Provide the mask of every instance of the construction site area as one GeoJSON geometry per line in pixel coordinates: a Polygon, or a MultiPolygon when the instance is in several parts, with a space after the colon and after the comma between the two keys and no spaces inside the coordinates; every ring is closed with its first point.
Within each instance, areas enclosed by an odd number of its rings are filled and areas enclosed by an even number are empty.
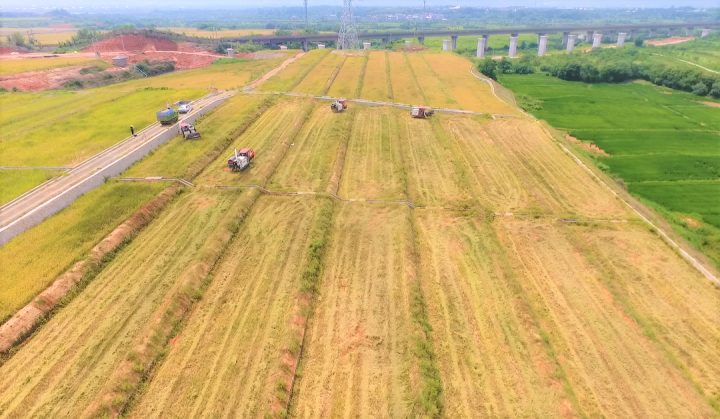
{"type": "Polygon", "coordinates": [[[559,418],[711,418],[720,416],[720,286],[714,266],[576,149],[564,135],[518,108],[512,92],[477,72],[471,61],[450,52],[342,51],[328,49],[265,51],[241,61],[206,68],[218,55],[189,45],[126,37],[101,42],[80,53],[111,58],[124,49],[130,62],[172,59],[181,72],[133,80],[81,92],[35,92],[1,95],[3,135],[0,144],[0,185],[15,185],[0,202],[0,418],[337,417],[429,418],[524,417],[559,418]]]}

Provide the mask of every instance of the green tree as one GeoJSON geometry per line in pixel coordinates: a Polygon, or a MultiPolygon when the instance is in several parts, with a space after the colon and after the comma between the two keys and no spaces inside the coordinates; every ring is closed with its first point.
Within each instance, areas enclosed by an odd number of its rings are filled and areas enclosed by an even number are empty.
{"type": "Polygon", "coordinates": [[[709,90],[706,84],[702,82],[699,82],[693,86],[692,91],[695,95],[701,96],[705,96],[707,95],[709,90]]]}
{"type": "Polygon", "coordinates": [[[720,81],[715,81],[717,82],[714,82],[713,86],[709,93],[712,97],[720,99],[720,81]]]}
{"type": "Polygon", "coordinates": [[[644,40],[640,38],[636,38],[634,42],[635,46],[638,47],[642,47],[644,43],[644,40]]]}
{"type": "Polygon", "coordinates": [[[497,69],[499,72],[504,74],[511,73],[513,69],[513,64],[506,58],[508,57],[503,57],[497,64],[497,69]]]}
{"type": "Polygon", "coordinates": [[[490,57],[486,57],[485,59],[479,62],[478,66],[478,70],[483,74],[491,79],[496,80],[497,78],[497,62],[490,57]]]}
{"type": "Polygon", "coordinates": [[[13,32],[11,35],[7,36],[7,39],[10,44],[17,46],[24,46],[25,44],[25,39],[20,32],[13,32]]]}

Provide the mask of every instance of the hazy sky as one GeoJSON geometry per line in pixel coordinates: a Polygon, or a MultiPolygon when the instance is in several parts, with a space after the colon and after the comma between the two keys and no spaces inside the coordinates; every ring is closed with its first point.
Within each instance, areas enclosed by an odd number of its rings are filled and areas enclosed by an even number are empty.
{"type": "MultiPolygon", "coordinates": [[[[174,6],[202,8],[244,8],[290,6],[302,6],[302,0],[202,0],[171,0],[157,1],[135,0],[28,0],[0,0],[0,7],[6,10],[21,8],[29,9],[33,7],[37,9],[60,7],[71,8],[123,7],[164,8],[174,6]]],[[[489,0],[485,1],[461,0],[429,0],[428,5],[436,6],[447,5],[474,6],[506,6],[510,5],[523,6],[568,7],[669,7],[673,6],[720,7],[720,0],[604,0],[600,1],[554,0],[521,0],[503,1],[489,0]]],[[[358,6],[422,6],[422,0],[354,0],[358,6]]],[[[310,5],[332,5],[341,6],[343,0],[310,0],[310,5]]]]}

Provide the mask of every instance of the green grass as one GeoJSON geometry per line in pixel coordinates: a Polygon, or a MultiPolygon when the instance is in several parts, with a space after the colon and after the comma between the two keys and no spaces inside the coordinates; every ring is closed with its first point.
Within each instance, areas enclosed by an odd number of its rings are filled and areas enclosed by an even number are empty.
{"type": "Polygon", "coordinates": [[[0,170],[0,206],[9,202],[28,191],[62,173],[61,171],[47,170],[0,170]]]}
{"type": "Polygon", "coordinates": [[[652,52],[665,56],[686,61],[707,68],[720,72],[720,36],[715,30],[715,33],[705,38],[679,44],[653,48],[652,52]]]}
{"type": "Polygon", "coordinates": [[[159,183],[137,184],[110,182],[84,195],[67,208],[0,247],[0,264],[2,271],[0,278],[0,324],[29,302],[58,276],[75,262],[83,257],[104,237],[125,220],[141,206],[168,185],[159,183]]]}
{"type": "Polygon", "coordinates": [[[679,219],[688,215],[706,225],[699,227],[708,233],[699,233],[691,227],[683,227],[680,222],[674,224],[677,231],[720,266],[720,246],[709,237],[720,238],[720,140],[720,109],[703,105],[700,101],[716,101],[712,99],[653,85],[646,82],[634,82],[618,84],[591,84],[564,81],[541,74],[501,76],[501,82],[517,94],[543,101],[540,109],[530,110],[533,115],[585,142],[593,142],[610,156],[594,155],[597,165],[615,178],[621,178],[628,186],[629,192],[647,202],[670,221],[672,217],[679,219]]]}
{"type": "Polygon", "coordinates": [[[127,137],[130,133],[129,126],[134,125],[137,131],[155,122],[157,110],[164,108],[166,104],[182,99],[197,99],[205,93],[200,90],[163,90],[157,91],[118,92],[92,91],[85,93],[50,94],[46,93],[0,94],[0,105],[3,115],[0,119],[3,129],[0,145],[0,165],[9,166],[71,166],[80,162],[127,137]]]}

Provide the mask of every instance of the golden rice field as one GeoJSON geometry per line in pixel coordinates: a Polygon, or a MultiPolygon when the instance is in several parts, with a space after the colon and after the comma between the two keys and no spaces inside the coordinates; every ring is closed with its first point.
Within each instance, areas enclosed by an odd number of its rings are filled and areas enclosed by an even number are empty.
{"type": "Polygon", "coordinates": [[[54,68],[74,66],[97,66],[105,69],[109,66],[105,61],[83,57],[65,58],[59,58],[20,59],[4,59],[0,60],[0,76],[5,75],[14,74],[32,71],[46,70],[54,68]]]}
{"type": "Polygon", "coordinates": [[[19,32],[27,41],[28,35],[27,31],[32,31],[35,40],[42,45],[54,45],[63,42],[70,41],[77,33],[77,29],[71,28],[58,28],[40,27],[22,28],[0,27],[0,37],[5,38],[9,35],[15,32],[19,32]]]}
{"type": "Polygon", "coordinates": [[[331,50],[328,49],[324,50],[312,50],[307,53],[283,69],[263,83],[261,90],[275,92],[284,92],[293,90],[321,61],[325,59],[327,55],[331,53],[331,50]]]}
{"type": "MultiPolygon", "coordinates": [[[[406,54],[373,51],[366,57],[345,57],[327,52],[308,54],[262,84],[320,95],[328,91],[397,102],[459,107],[485,113],[514,114],[515,118],[437,113],[429,119],[412,119],[407,110],[354,104],[338,115],[325,100],[239,93],[198,122],[204,138],[194,143],[174,138],[128,171],[132,176],[187,175],[198,186],[186,188],[81,291],[45,321],[30,338],[0,358],[0,418],[68,417],[419,418],[533,417],[542,418],[712,418],[720,416],[720,286],[714,285],[602,184],[559,147],[541,125],[493,96],[488,85],[470,75],[468,62],[447,54],[406,54]],[[234,148],[252,147],[257,155],[245,172],[231,172],[225,165],[234,148]]],[[[5,286],[23,291],[26,302],[139,203],[159,190],[155,183],[109,183],[0,249],[14,271],[5,286]]],[[[82,106],[74,95],[15,95],[11,115],[0,117],[15,132],[14,118],[27,118],[34,103],[58,121],[82,106]]],[[[117,102],[125,99],[121,92],[103,92],[117,102]]],[[[10,315],[18,307],[2,306],[10,315]]]]}

